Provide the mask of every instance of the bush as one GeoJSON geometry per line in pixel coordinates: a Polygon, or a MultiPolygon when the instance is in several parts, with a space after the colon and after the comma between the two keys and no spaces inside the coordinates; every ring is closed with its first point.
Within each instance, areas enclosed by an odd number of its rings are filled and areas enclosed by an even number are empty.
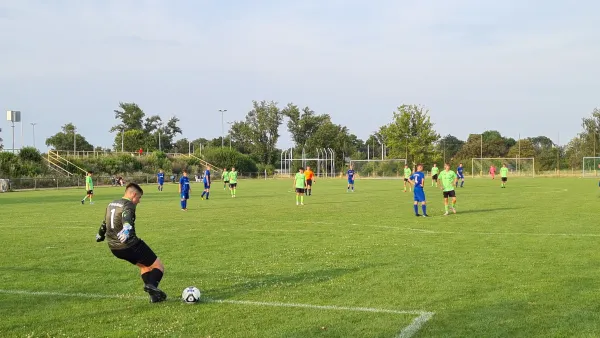
{"type": "Polygon", "coordinates": [[[248,155],[245,155],[233,149],[212,147],[204,150],[203,157],[205,161],[212,164],[218,168],[228,168],[235,167],[240,172],[244,172],[248,173],[253,172],[257,172],[258,170],[256,162],[251,159],[248,155]]]}
{"type": "Polygon", "coordinates": [[[258,164],[257,168],[258,172],[262,174],[263,173],[266,171],[267,173],[267,175],[273,175],[275,172],[275,166],[274,166],[270,164],[264,165],[266,164],[258,164]]]}
{"type": "Polygon", "coordinates": [[[40,152],[35,148],[31,147],[25,147],[20,150],[19,154],[19,158],[22,162],[26,162],[41,163],[42,161],[42,156],[40,152]]]}

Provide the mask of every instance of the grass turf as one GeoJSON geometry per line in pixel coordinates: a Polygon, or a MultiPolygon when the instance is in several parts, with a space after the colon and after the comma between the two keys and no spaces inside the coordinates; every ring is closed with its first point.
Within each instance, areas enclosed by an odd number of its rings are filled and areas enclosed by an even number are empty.
{"type": "Polygon", "coordinates": [[[358,180],[356,193],[346,193],[345,180],[319,180],[304,207],[296,207],[291,181],[241,181],[236,200],[215,183],[209,201],[200,201],[201,186],[194,184],[188,213],[180,211],[176,185],[167,185],[163,193],[148,185],[137,213],[137,232],[164,261],[167,270],[160,287],[169,294],[169,302],[149,305],[136,268],[111,256],[105,243],[96,243],[94,237],[108,202],[121,196],[122,188],[96,188],[95,205],[80,205],[83,190],[59,190],[0,194],[0,337],[35,336],[254,337],[393,337],[414,321],[416,314],[363,312],[207,302],[188,306],[179,301],[180,291],[193,284],[201,289],[206,299],[360,307],[406,311],[418,310],[436,312],[417,332],[414,337],[535,337],[564,336],[591,337],[600,335],[599,297],[600,265],[596,183],[588,179],[535,179],[510,179],[507,189],[499,189],[499,180],[467,180],[465,188],[457,189],[459,214],[443,217],[442,193],[426,184],[430,219],[416,218],[412,210],[412,193],[403,193],[401,180],[358,180]],[[86,298],[90,295],[125,295],[131,298],[86,298]]]}

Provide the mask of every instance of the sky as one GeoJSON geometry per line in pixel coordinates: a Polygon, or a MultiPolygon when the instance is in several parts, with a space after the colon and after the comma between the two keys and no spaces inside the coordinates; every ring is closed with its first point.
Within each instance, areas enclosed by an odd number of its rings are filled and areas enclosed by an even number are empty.
{"type": "MultiPolygon", "coordinates": [[[[290,102],[331,116],[334,123],[345,125],[363,140],[392,119],[394,109],[401,104],[418,104],[428,108],[438,133],[466,139],[469,134],[494,129],[511,138],[544,135],[563,145],[581,130],[581,120],[600,104],[600,31],[596,25],[600,1],[514,0],[494,1],[472,0],[374,0],[370,2],[354,0],[255,0],[251,1],[165,0],[0,0],[0,109],[22,111],[23,127],[16,125],[16,147],[34,144],[31,122],[35,124],[35,145],[45,151],[45,139],[59,131],[64,124],[72,121],[91,144],[111,148],[114,137],[108,130],[117,123],[113,112],[120,102],[135,102],[149,115],[159,114],[165,120],[174,115],[181,119],[182,136],[191,139],[220,137],[222,125],[219,109],[225,109],[224,122],[243,120],[254,100],[277,101],[282,107],[290,102]]],[[[5,148],[11,148],[10,122],[0,121],[5,148]]],[[[279,147],[293,146],[284,124],[279,147]]]]}

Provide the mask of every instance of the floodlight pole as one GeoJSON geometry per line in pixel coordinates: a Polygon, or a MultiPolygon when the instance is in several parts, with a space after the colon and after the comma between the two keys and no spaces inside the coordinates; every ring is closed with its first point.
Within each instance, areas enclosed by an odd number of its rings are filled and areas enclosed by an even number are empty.
{"type": "Polygon", "coordinates": [[[121,151],[123,154],[124,150],[124,133],[125,131],[123,127],[121,130],[122,138],[121,147],[121,151]]]}
{"type": "Polygon", "coordinates": [[[162,146],[161,137],[162,125],[162,121],[158,122],[158,128],[159,144],[159,151],[162,152],[162,146]]]}
{"type": "Polygon", "coordinates": [[[35,146],[35,125],[38,123],[30,123],[32,127],[32,132],[33,146],[35,149],[36,144],[35,146]]]}
{"type": "Polygon", "coordinates": [[[73,131],[74,135],[74,140],[73,138],[74,144],[74,157],[76,154],[76,128],[74,125],[73,131]]]}
{"type": "Polygon", "coordinates": [[[221,118],[222,130],[222,134],[221,138],[222,148],[224,147],[224,112],[227,112],[227,109],[219,109],[219,112],[221,112],[221,118]]]}

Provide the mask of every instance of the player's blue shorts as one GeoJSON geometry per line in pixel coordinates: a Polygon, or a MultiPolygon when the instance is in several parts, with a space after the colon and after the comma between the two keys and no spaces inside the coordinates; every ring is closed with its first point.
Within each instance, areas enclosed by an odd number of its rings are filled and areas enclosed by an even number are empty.
{"type": "Polygon", "coordinates": [[[163,180],[159,180],[158,183],[158,185],[162,185],[160,186],[164,185],[164,181],[163,180]]]}
{"type": "Polygon", "coordinates": [[[189,192],[182,192],[181,195],[181,199],[187,199],[185,200],[189,199],[189,192]]]}
{"type": "Polygon", "coordinates": [[[348,184],[354,185],[354,179],[348,179],[348,184]]]}
{"type": "Polygon", "coordinates": [[[460,179],[464,179],[464,174],[457,174],[457,177],[460,179]]]}
{"type": "Polygon", "coordinates": [[[414,201],[417,202],[424,202],[426,201],[425,197],[425,193],[424,190],[414,190],[414,201]]]}
{"type": "Polygon", "coordinates": [[[204,187],[204,189],[210,189],[210,185],[209,182],[205,181],[203,181],[204,187]]]}

